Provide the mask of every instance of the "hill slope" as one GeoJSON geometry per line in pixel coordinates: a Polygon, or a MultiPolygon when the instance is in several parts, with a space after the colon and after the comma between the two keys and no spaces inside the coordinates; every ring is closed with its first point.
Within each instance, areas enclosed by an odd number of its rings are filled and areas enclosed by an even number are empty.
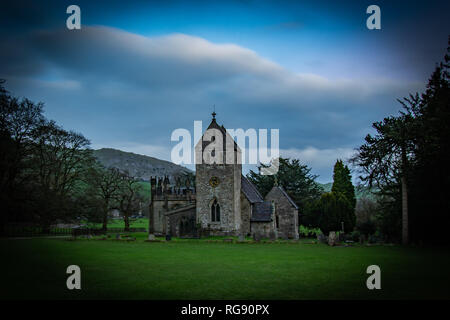
{"type": "MultiPolygon", "coordinates": [[[[193,173],[192,171],[184,167],[175,164],[168,161],[162,160],[156,158],[110,148],[101,148],[103,149],[94,150],[94,154],[100,163],[106,167],[114,167],[122,170],[126,170],[134,177],[146,182],[149,181],[150,176],[156,176],[161,177],[168,175],[173,183],[173,177],[179,175],[183,175],[186,173],[193,173]]],[[[357,187],[355,190],[355,194],[357,199],[364,197],[372,197],[367,187],[357,187]]],[[[325,192],[331,192],[332,182],[323,184],[318,183],[325,192]]]]}
{"type": "Polygon", "coordinates": [[[110,148],[103,148],[98,150],[94,150],[94,155],[103,166],[116,168],[120,170],[127,170],[131,176],[144,181],[149,181],[151,175],[161,177],[167,174],[171,179],[177,175],[182,175],[186,173],[191,173],[192,171],[184,167],[175,164],[168,161],[162,160],[156,158],[123,151],[110,148]]]}

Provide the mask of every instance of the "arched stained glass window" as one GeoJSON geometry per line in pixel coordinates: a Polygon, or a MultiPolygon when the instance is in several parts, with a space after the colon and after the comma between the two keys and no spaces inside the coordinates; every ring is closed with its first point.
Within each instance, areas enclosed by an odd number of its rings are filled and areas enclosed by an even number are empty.
{"type": "Polygon", "coordinates": [[[211,221],[214,222],[220,222],[220,206],[217,201],[215,198],[211,206],[211,221]]]}

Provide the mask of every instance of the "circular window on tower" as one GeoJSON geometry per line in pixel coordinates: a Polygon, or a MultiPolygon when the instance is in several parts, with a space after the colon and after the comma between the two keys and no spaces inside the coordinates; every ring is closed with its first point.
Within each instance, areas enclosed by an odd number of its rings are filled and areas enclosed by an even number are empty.
{"type": "Polygon", "coordinates": [[[218,177],[214,176],[210,178],[209,183],[213,188],[217,187],[218,186],[220,182],[218,177]]]}

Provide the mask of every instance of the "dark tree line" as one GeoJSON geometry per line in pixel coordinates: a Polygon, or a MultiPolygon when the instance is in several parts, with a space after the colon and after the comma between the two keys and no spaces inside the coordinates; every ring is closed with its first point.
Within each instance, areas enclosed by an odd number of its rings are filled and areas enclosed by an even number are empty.
{"type": "Polygon", "coordinates": [[[355,190],[351,180],[352,178],[348,166],[344,165],[343,161],[338,159],[335,164],[333,174],[333,183],[331,192],[323,193],[320,198],[314,199],[306,203],[303,214],[302,223],[306,226],[314,228],[319,228],[323,234],[328,235],[330,231],[343,231],[348,234],[354,230],[356,222],[355,209],[356,203],[355,190]]]}
{"type": "Polygon", "coordinates": [[[137,181],[126,173],[101,167],[96,161],[89,146],[90,142],[82,134],[66,130],[43,116],[43,103],[35,103],[25,98],[21,99],[11,96],[5,88],[3,79],[0,83],[0,207],[1,213],[0,232],[4,231],[6,226],[13,224],[31,224],[42,227],[44,231],[49,229],[51,225],[57,222],[71,222],[77,219],[98,220],[100,215],[105,229],[109,211],[116,207],[122,212],[127,225],[128,217],[137,211],[141,200],[137,181]]]}
{"type": "Polygon", "coordinates": [[[449,208],[450,204],[448,193],[450,186],[450,125],[449,82],[449,46],[443,62],[437,65],[428,82],[425,92],[413,94],[399,101],[402,107],[399,115],[388,117],[382,121],[373,123],[376,134],[367,136],[363,145],[359,147],[358,152],[352,162],[362,170],[361,180],[371,186],[375,185],[379,191],[382,229],[393,238],[401,238],[404,244],[411,242],[441,244],[449,244],[450,240],[447,234],[450,226],[449,208]]]}
{"type": "Polygon", "coordinates": [[[353,231],[355,224],[355,207],[356,203],[355,192],[351,179],[350,170],[341,160],[337,160],[334,168],[332,192],[325,193],[323,189],[315,180],[317,176],[310,173],[311,169],[306,165],[302,164],[299,159],[291,159],[279,158],[279,170],[277,174],[273,175],[262,175],[251,170],[247,177],[258,189],[264,197],[272,189],[276,182],[284,189],[299,207],[299,220],[300,224],[312,228],[320,228],[323,233],[327,235],[331,231],[339,231],[343,229],[347,232],[353,231]]]}

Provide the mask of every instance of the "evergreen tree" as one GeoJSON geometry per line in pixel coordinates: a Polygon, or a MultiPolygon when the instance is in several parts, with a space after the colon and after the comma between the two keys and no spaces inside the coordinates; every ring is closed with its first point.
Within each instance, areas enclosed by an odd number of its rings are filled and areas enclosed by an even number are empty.
{"type": "Polygon", "coordinates": [[[356,205],[355,189],[352,182],[352,177],[348,166],[343,164],[343,161],[338,159],[335,164],[334,168],[333,179],[333,183],[331,191],[334,192],[339,192],[343,193],[354,209],[356,205]]]}
{"type": "Polygon", "coordinates": [[[352,182],[352,178],[348,166],[344,165],[343,161],[338,159],[335,164],[334,168],[333,177],[332,193],[339,194],[346,198],[350,206],[351,210],[341,215],[341,220],[344,224],[344,229],[348,231],[353,231],[356,221],[355,209],[356,205],[355,189],[352,182]]]}
{"type": "Polygon", "coordinates": [[[342,230],[342,223],[344,223],[344,232],[351,232],[354,227],[354,222],[352,216],[353,210],[350,203],[342,192],[330,192],[322,195],[320,199],[317,203],[317,210],[319,214],[319,227],[326,236],[331,231],[337,231],[342,230]]]}
{"type": "Polygon", "coordinates": [[[450,242],[447,235],[450,222],[448,211],[450,204],[448,193],[450,186],[449,154],[450,144],[450,104],[449,77],[450,45],[443,61],[438,65],[429,80],[426,91],[421,96],[417,93],[399,101],[403,107],[400,115],[388,117],[381,122],[377,122],[372,125],[378,133],[374,136],[368,135],[365,144],[358,149],[358,153],[352,161],[363,170],[362,181],[371,185],[375,183],[383,200],[383,207],[392,208],[392,212],[384,212],[382,219],[391,221],[383,225],[395,226],[397,217],[401,217],[402,241],[405,244],[409,242],[411,228],[412,234],[412,239],[418,242],[427,241],[441,244],[450,242]],[[396,210],[401,207],[401,216],[396,210]]]}
{"type": "Polygon", "coordinates": [[[449,71],[450,53],[450,42],[443,62],[437,65],[428,82],[426,91],[419,97],[415,96],[417,103],[404,103],[405,113],[411,114],[414,119],[413,127],[415,140],[414,162],[410,169],[408,180],[412,181],[409,186],[411,216],[411,237],[416,242],[426,242],[434,244],[450,244],[448,233],[450,225],[450,217],[448,213],[450,206],[450,198],[447,193],[450,188],[450,104],[449,71]]]}
{"type": "MultiPolygon", "coordinates": [[[[279,172],[275,175],[262,175],[251,170],[247,176],[248,179],[255,185],[262,195],[263,197],[273,188],[276,177],[278,185],[282,186],[294,201],[300,208],[299,213],[303,212],[304,207],[307,202],[320,198],[322,191],[318,184],[315,182],[316,176],[310,173],[311,169],[306,165],[301,164],[300,160],[296,159],[283,158],[279,158],[279,172]]],[[[265,166],[259,166],[259,170],[265,166]]]]}

